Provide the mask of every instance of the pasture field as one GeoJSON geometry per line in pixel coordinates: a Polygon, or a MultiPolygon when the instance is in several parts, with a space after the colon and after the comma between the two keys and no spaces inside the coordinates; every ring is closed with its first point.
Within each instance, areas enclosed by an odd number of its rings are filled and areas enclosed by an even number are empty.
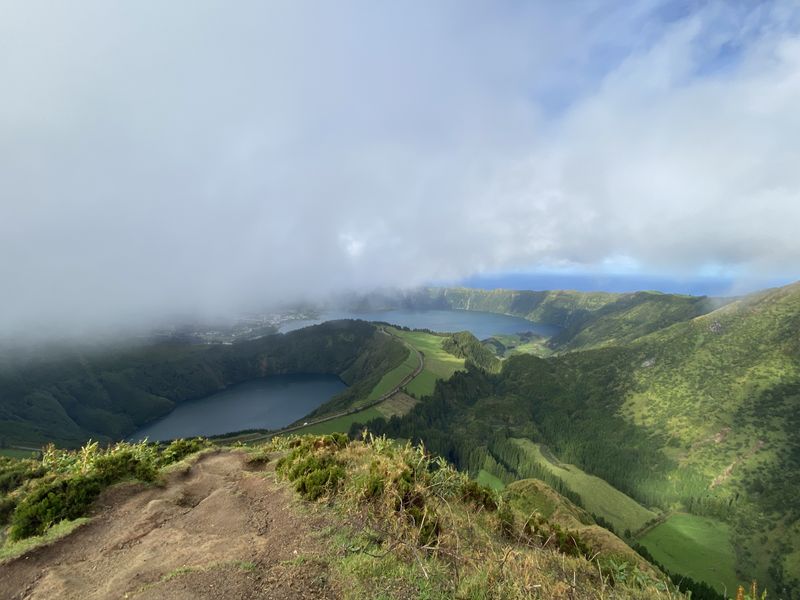
{"type": "Polygon", "coordinates": [[[635,531],[644,526],[646,522],[657,517],[656,513],[642,506],[633,499],[615,488],[601,478],[589,474],[574,465],[560,462],[544,454],[540,445],[526,439],[514,439],[514,443],[524,450],[530,459],[563,481],[568,488],[581,497],[584,507],[588,512],[599,516],[611,523],[620,534],[626,530],[635,531]]]}
{"type": "Polygon", "coordinates": [[[722,593],[726,588],[729,594],[736,589],[737,579],[734,568],[735,562],[734,549],[731,540],[731,531],[728,525],[715,519],[683,513],[675,513],[641,537],[639,541],[652,555],[658,561],[671,571],[686,575],[696,580],[706,582],[722,593]]]}
{"type": "Polygon", "coordinates": [[[493,338],[499,342],[505,347],[505,351],[500,356],[503,358],[518,354],[532,354],[541,357],[551,356],[553,352],[547,345],[548,337],[534,336],[528,340],[518,335],[500,335],[494,335],[493,338]]]}
{"type": "Polygon", "coordinates": [[[504,483],[498,478],[494,475],[487,471],[483,469],[481,469],[478,474],[476,481],[480,484],[488,487],[498,491],[502,491],[506,487],[504,483]]]}
{"type": "Polygon", "coordinates": [[[424,370],[406,386],[407,392],[419,398],[432,394],[437,380],[442,379],[449,379],[456,371],[464,369],[464,359],[457,358],[443,349],[442,345],[446,337],[415,331],[410,332],[391,328],[392,333],[423,354],[424,370]]]}
{"type": "Polygon", "coordinates": [[[385,401],[374,407],[387,419],[393,416],[402,416],[411,410],[418,402],[418,400],[402,392],[398,392],[385,401]]]}
{"type": "Polygon", "coordinates": [[[372,390],[365,400],[359,404],[364,404],[373,402],[396,387],[404,378],[412,373],[417,367],[419,363],[417,355],[413,352],[409,350],[409,354],[403,362],[395,368],[384,375],[378,383],[372,390]]]}
{"type": "Polygon", "coordinates": [[[314,424],[299,429],[291,433],[298,435],[313,434],[347,433],[353,423],[359,422],[364,423],[382,416],[376,407],[370,407],[358,412],[346,415],[320,423],[314,424]]]}

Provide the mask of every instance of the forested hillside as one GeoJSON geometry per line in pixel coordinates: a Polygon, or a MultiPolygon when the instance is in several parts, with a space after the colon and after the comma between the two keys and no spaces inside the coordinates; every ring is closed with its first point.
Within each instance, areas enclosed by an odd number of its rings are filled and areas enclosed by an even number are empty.
{"type": "MultiPolygon", "coordinates": [[[[730,560],[741,578],[757,578],[790,599],[800,583],[800,449],[800,284],[742,298],[714,311],[680,322],[629,343],[542,359],[527,355],[508,358],[497,376],[474,367],[438,385],[434,396],[404,417],[370,423],[370,429],[396,437],[418,439],[471,473],[486,469],[507,482],[528,476],[542,479],[585,506],[587,502],[547,462],[516,440],[530,440],[552,454],[552,462],[572,464],[605,480],[643,506],[658,512],[666,530],[672,525],[670,515],[679,513],[714,519],[730,529],[730,560]]],[[[655,545],[664,529],[649,537],[643,522],[639,532],[632,526],[627,536],[655,545]]],[[[598,319],[595,329],[607,329],[598,319]]]]}
{"type": "Polygon", "coordinates": [[[102,441],[123,438],[139,426],[172,410],[178,402],[208,395],[235,383],[272,374],[303,373],[337,374],[350,386],[338,399],[345,404],[352,398],[369,392],[375,381],[406,357],[408,350],[391,337],[378,333],[373,325],[357,321],[337,321],[296,331],[229,345],[162,344],[135,348],[119,348],[98,352],[59,354],[53,359],[6,360],[0,367],[0,437],[6,443],[38,445],[50,442],[73,447],[91,437],[102,441]]]}

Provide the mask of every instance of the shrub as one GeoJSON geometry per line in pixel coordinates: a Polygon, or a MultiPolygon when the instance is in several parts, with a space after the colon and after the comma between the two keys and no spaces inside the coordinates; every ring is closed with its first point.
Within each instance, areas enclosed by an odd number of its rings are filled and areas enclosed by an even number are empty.
{"type": "Polygon", "coordinates": [[[430,546],[435,545],[441,532],[441,527],[440,520],[437,514],[426,506],[423,500],[415,504],[409,505],[404,511],[405,515],[408,520],[410,525],[417,529],[417,542],[423,546],[430,546]]]}
{"type": "Polygon", "coordinates": [[[41,486],[21,501],[12,515],[9,537],[12,541],[44,533],[51,525],[66,519],[74,519],[84,515],[103,488],[101,480],[94,476],[77,475],[69,478],[63,478],[41,486]]]}
{"type": "Polygon", "coordinates": [[[369,472],[364,477],[357,479],[356,486],[360,491],[361,499],[370,500],[376,499],[382,496],[385,490],[385,475],[380,472],[378,462],[372,461],[370,465],[369,472]]]}
{"type": "Polygon", "coordinates": [[[152,481],[156,478],[157,470],[154,461],[140,457],[131,448],[98,456],[93,465],[94,476],[102,483],[107,485],[130,478],[134,478],[144,481],[152,481]]]}
{"type": "Polygon", "coordinates": [[[339,482],[344,476],[344,470],[341,462],[333,458],[328,449],[342,447],[348,443],[348,437],[339,434],[310,438],[299,438],[291,442],[292,452],[280,459],[276,467],[277,471],[295,483],[295,488],[305,499],[315,500],[326,494],[335,492],[339,482]]]}
{"type": "Polygon", "coordinates": [[[296,490],[305,498],[309,500],[315,500],[327,493],[331,493],[335,491],[338,483],[344,476],[344,469],[340,465],[333,463],[321,465],[317,468],[310,470],[296,481],[296,490]]]}
{"type": "Polygon", "coordinates": [[[495,493],[489,488],[480,484],[470,479],[463,482],[461,489],[461,497],[464,502],[472,504],[477,507],[492,511],[497,510],[498,506],[495,493]]]}
{"type": "Polygon", "coordinates": [[[5,525],[8,521],[16,506],[16,501],[9,496],[0,496],[0,525],[5,525]]]}
{"type": "Polygon", "coordinates": [[[26,480],[42,477],[46,471],[41,465],[33,461],[27,460],[2,459],[0,462],[0,494],[6,494],[21,486],[26,480]]]}
{"type": "Polygon", "coordinates": [[[177,462],[189,455],[199,451],[210,446],[210,441],[200,437],[192,439],[178,439],[171,442],[161,451],[158,462],[159,466],[163,466],[177,462]]]}
{"type": "Polygon", "coordinates": [[[516,540],[516,525],[513,511],[507,502],[501,503],[497,512],[497,516],[499,523],[500,533],[505,537],[512,540],[516,540]]]}
{"type": "Polygon", "coordinates": [[[43,533],[51,526],[62,520],[83,517],[89,510],[92,503],[106,486],[128,479],[152,481],[157,477],[159,464],[172,461],[175,456],[188,454],[196,449],[198,442],[191,440],[187,443],[174,443],[169,446],[170,452],[166,458],[159,456],[157,446],[144,443],[133,444],[119,443],[104,450],[95,442],[88,443],[78,451],[60,450],[51,445],[45,449],[41,463],[30,470],[31,477],[49,474],[48,479],[39,481],[30,491],[10,501],[6,499],[0,505],[0,521],[5,521],[12,510],[11,518],[10,539],[17,540],[43,533]]]}

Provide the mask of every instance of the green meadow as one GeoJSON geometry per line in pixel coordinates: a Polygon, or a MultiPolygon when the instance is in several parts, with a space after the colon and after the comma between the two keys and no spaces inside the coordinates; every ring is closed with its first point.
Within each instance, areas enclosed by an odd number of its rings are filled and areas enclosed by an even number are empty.
{"type": "Polygon", "coordinates": [[[373,402],[396,387],[402,382],[404,378],[413,373],[419,364],[417,355],[413,352],[409,351],[408,355],[402,363],[384,375],[372,390],[363,403],[373,402]]]}
{"type": "Polygon", "coordinates": [[[423,355],[424,368],[420,374],[406,386],[408,392],[419,398],[433,393],[436,381],[440,379],[449,379],[455,372],[464,368],[464,359],[458,358],[447,352],[441,347],[447,337],[421,332],[392,329],[391,331],[409,345],[420,351],[423,355]]]}
{"type": "Polygon", "coordinates": [[[641,528],[649,521],[657,517],[656,513],[644,507],[628,496],[615,488],[601,478],[588,474],[574,465],[548,459],[542,451],[541,446],[526,439],[514,439],[514,443],[525,451],[529,459],[544,468],[563,481],[567,488],[580,496],[585,509],[589,512],[599,516],[611,523],[620,533],[626,530],[634,531],[641,528]]]}
{"type": "Polygon", "coordinates": [[[480,484],[501,492],[506,486],[500,479],[488,471],[481,469],[476,477],[476,481],[480,484]]]}
{"type": "Polygon", "coordinates": [[[696,580],[707,582],[723,593],[726,588],[730,595],[736,588],[738,580],[734,571],[735,559],[734,549],[731,540],[731,531],[728,525],[715,519],[678,512],[645,534],[639,541],[645,546],[655,559],[671,571],[686,575],[696,580]]]}
{"type": "Polygon", "coordinates": [[[358,422],[363,423],[382,416],[376,407],[370,407],[352,414],[346,415],[333,419],[304,427],[293,432],[298,435],[311,434],[324,434],[348,432],[352,424],[358,422]]]}

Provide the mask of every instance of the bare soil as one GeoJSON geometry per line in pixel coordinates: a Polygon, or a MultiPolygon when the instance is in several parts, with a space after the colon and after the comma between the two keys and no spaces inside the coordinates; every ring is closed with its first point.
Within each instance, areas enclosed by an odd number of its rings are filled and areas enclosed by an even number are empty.
{"type": "Polygon", "coordinates": [[[328,568],[319,534],[326,521],[317,511],[302,506],[291,491],[275,481],[273,466],[255,467],[248,464],[244,452],[224,451],[202,455],[195,463],[166,475],[164,485],[122,484],[103,493],[91,521],[63,539],[0,565],[0,596],[3,600],[110,599],[160,600],[337,598],[341,596],[328,580],[328,568]]]}

